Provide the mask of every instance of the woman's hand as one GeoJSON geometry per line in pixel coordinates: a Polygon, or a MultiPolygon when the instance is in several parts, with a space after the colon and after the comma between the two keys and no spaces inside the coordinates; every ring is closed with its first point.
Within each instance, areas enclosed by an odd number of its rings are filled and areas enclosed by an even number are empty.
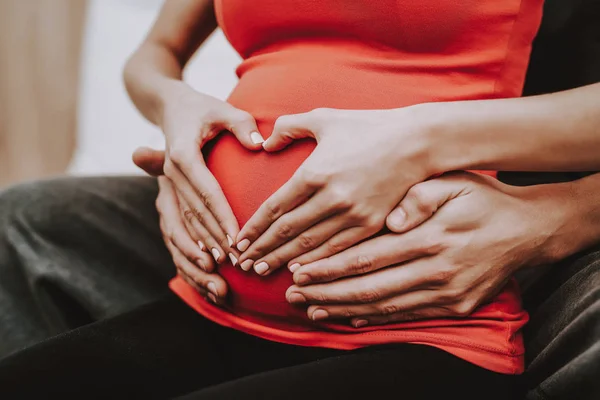
{"type": "Polygon", "coordinates": [[[487,177],[466,173],[453,173],[415,185],[387,219],[387,227],[395,232],[369,240],[332,257],[297,267],[294,272],[295,285],[289,288],[286,295],[289,303],[310,305],[307,313],[312,320],[350,318],[354,327],[423,318],[452,317],[467,316],[480,304],[497,294],[515,271],[522,267],[546,263],[559,259],[567,254],[557,243],[569,243],[565,238],[573,234],[565,227],[567,221],[576,219],[569,193],[552,193],[551,185],[523,188],[511,187],[487,177]]]}
{"type": "Polygon", "coordinates": [[[410,186],[427,178],[430,174],[426,152],[423,118],[418,107],[393,110],[349,110],[317,109],[307,113],[280,117],[276,122],[272,135],[262,146],[268,152],[281,150],[293,141],[304,138],[315,138],[319,144],[296,172],[293,177],[264,203],[242,229],[237,237],[237,247],[241,251],[240,264],[247,270],[253,265],[256,272],[264,275],[289,262],[289,266],[330,256],[374,234],[383,228],[386,217],[404,195],[410,186]]]}
{"type": "Polygon", "coordinates": [[[174,187],[167,177],[162,176],[158,177],[159,193],[156,201],[156,205],[160,218],[160,226],[164,241],[172,256],[179,275],[202,295],[217,304],[223,304],[227,291],[227,286],[222,277],[215,273],[215,262],[211,256],[196,244],[198,239],[188,221],[182,218],[189,206],[184,202],[179,202],[174,187]]]}
{"type": "Polygon", "coordinates": [[[173,86],[170,94],[166,98],[160,123],[166,137],[166,149],[164,165],[164,174],[172,183],[178,195],[189,207],[185,216],[193,231],[199,239],[201,244],[209,250],[217,262],[223,262],[227,253],[235,265],[239,253],[231,247],[239,229],[236,219],[218,183],[206,166],[201,151],[202,147],[221,132],[226,131],[232,132],[244,147],[251,150],[261,150],[262,137],[259,133],[254,118],[248,113],[210,96],[200,94],[181,82],[173,81],[173,86]]]}

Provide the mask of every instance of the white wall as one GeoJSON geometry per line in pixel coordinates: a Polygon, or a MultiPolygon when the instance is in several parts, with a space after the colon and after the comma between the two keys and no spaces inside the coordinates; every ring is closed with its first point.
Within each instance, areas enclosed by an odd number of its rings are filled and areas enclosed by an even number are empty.
{"type": "MultiPolygon", "coordinates": [[[[83,47],[77,149],[69,171],[74,174],[115,174],[139,172],[131,161],[131,154],[136,147],[143,145],[159,148],[163,146],[162,134],[153,126],[144,120],[129,100],[122,83],[121,74],[124,62],[142,40],[156,16],[163,0],[90,0],[87,14],[86,31],[83,47]]],[[[239,62],[239,57],[229,45],[219,30],[214,34],[203,47],[186,71],[186,79],[194,88],[220,98],[226,98],[236,81],[234,70],[239,62]]]]}

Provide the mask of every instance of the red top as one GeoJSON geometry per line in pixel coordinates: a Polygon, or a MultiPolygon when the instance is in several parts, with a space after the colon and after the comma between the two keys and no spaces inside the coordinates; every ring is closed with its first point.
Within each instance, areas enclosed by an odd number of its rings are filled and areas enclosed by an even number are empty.
{"type": "MultiPolygon", "coordinates": [[[[215,0],[217,19],[227,38],[244,59],[237,71],[240,79],[228,101],[235,106],[249,112],[256,118],[261,133],[268,138],[276,118],[281,115],[304,112],[320,107],[347,109],[382,109],[397,108],[425,102],[508,97],[520,96],[532,43],[541,19],[543,0],[302,0],[215,0]]],[[[449,318],[356,328],[342,322],[314,322],[308,319],[305,309],[287,304],[284,293],[292,283],[291,274],[285,267],[265,278],[225,263],[219,271],[230,287],[230,307],[226,310],[210,304],[178,277],[171,282],[171,288],[202,315],[216,322],[266,339],[300,345],[350,349],[379,343],[410,342],[436,346],[487,369],[505,373],[522,373],[524,351],[520,330],[527,320],[527,314],[522,310],[517,286],[513,281],[492,301],[481,306],[469,318],[453,319],[449,318]]],[[[263,201],[285,182],[314,148],[314,141],[298,142],[278,154],[246,151],[230,134],[224,134],[206,151],[208,166],[219,182],[240,224],[244,224],[263,201]]]]}

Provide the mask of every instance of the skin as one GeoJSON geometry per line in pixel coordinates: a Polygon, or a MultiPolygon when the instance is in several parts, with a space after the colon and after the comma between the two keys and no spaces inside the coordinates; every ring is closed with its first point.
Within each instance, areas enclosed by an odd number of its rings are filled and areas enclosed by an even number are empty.
{"type": "Polygon", "coordinates": [[[253,260],[255,270],[263,275],[283,265],[302,264],[332,255],[370,236],[384,226],[385,218],[410,187],[431,176],[453,170],[582,171],[600,169],[600,83],[561,93],[527,98],[423,104],[402,109],[365,111],[323,109],[304,114],[280,117],[272,134],[264,144],[265,151],[279,151],[294,140],[310,137],[316,139],[317,147],[292,178],[260,207],[241,230],[237,238],[238,248],[244,251],[239,261],[253,260]]]}
{"type": "MultiPolygon", "coordinates": [[[[407,248],[403,266],[421,263],[430,269],[439,291],[428,288],[442,297],[420,298],[428,316],[440,308],[463,315],[494,294],[516,269],[565,256],[598,241],[600,234],[590,227],[585,238],[575,233],[569,221],[598,221],[597,209],[598,199],[592,195],[576,198],[573,193],[596,193],[599,186],[597,178],[578,181],[577,187],[547,186],[543,195],[531,189],[519,191],[469,175],[448,183],[445,177],[425,180],[451,170],[474,169],[554,171],[600,169],[600,84],[559,93],[528,98],[425,104],[394,110],[343,110],[319,109],[305,114],[280,117],[269,140],[263,144],[264,151],[279,151],[296,139],[313,137],[318,146],[290,181],[268,199],[240,231],[216,181],[203,163],[199,149],[223,130],[229,130],[249,149],[260,150],[260,144],[249,136],[256,126],[251,116],[220,101],[198,93],[181,82],[182,68],[215,25],[211,1],[168,0],[151,33],[127,65],[124,78],[132,98],[145,117],[162,127],[168,143],[165,155],[142,148],[134,156],[136,163],[150,173],[160,174],[161,164],[169,185],[161,182],[161,216],[167,241],[180,272],[205,294],[210,282],[227,290],[214,270],[215,264],[206,262],[192,245],[198,239],[218,251],[217,261],[222,261],[227,251],[244,266],[264,275],[286,264],[295,274],[305,275],[316,262],[338,260],[339,278],[330,282],[297,280],[288,297],[296,290],[304,291],[345,285],[345,292],[361,297],[361,308],[389,298],[390,287],[375,291],[375,278],[389,270],[401,269],[380,243],[392,239],[407,248]],[[363,271],[357,277],[351,262],[338,258],[358,250],[392,259],[392,268],[363,271]],[[414,191],[427,193],[437,201],[413,201],[413,211],[405,217],[421,219],[417,226],[399,228],[392,217],[401,213],[414,191]],[[514,256],[504,261],[497,253],[495,263],[480,263],[496,247],[514,256]],[[404,241],[420,232],[436,233],[412,248],[404,241]],[[457,207],[474,212],[459,219],[445,211],[457,207]],[[393,233],[366,240],[386,226],[393,233]],[[422,186],[443,182],[435,194],[422,186]],[[532,211],[538,209],[551,210],[552,219],[532,211]],[[475,234],[489,240],[460,242],[475,234]],[[234,239],[237,250],[229,247],[227,235],[234,239]],[[471,252],[458,251],[461,246],[472,245],[471,252]],[[495,213],[507,214],[504,219],[494,217],[495,213]],[[199,265],[193,274],[189,265],[199,265]],[[428,209],[427,218],[418,213],[428,209]],[[190,241],[183,240],[186,231],[190,241]],[[476,254],[477,261],[467,257],[476,254]]],[[[348,311],[357,300],[336,299],[332,302],[345,308],[341,312],[332,307],[324,292],[306,300],[309,316],[316,319],[319,310],[334,318],[355,316],[370,317],[368,322],[419,318],[420,314],[403,303],[385,307],[385,312],[348,311]]],[[[419,291],[403,280],[396,281],[408,294],[419,291]]]]}
{"type": "Polygon", "coordinates": [[[172,254],[179,273],[204,293],[213,287],[213,295],[220,298],[226,294],[226,284],[215,272],[215,262],[210,261],[209,255],[218,263],[240,254],[230,245],[240,229],[218,183],[207,168],[202,157],[201,148],[222,131],[230,131],[248,150],[261,150],[262,138],[251,115],[215,98],[197,92],[182,81],[183,69],[193,54],[216,27],[213,2],[206,0],[167,0],[148,36],[129,60],[124,71],[125,85],[134,104],[149,121],[159,126],[165,134],[166,151],[157,162],[153,157],[157,154],[150,149],[139,149],[134,156],[134,161],[152,175],[164,174],[166,179],[159,179],[160,192],[157,201],[157,207],[161,213],[161,226],[165,242],[172,254]]]}
{"type": "Polygon", "coordinates": [[[293,276],[295,284],[285,294],[291,304],[308,305],[307,315],[314,320],[335,319],[350,320],[353,326],[357,327],[426,318],[463,317],[470,315],[476,307],[495,296],[518,269],[556,262],[600,240],[600,176],[596,175],[571,183],[525,187],[508,186],[491,178],[468,173],[453,173],[413,186],[388,219],[389,233],[367,241],[335,255],[295,268],[293,276]]]}

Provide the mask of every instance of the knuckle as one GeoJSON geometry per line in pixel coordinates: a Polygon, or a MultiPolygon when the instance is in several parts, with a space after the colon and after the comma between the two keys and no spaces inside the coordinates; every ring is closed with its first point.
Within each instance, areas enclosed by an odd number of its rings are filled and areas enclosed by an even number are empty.
{"type": "Polygon", "coordinates": [[[326,242],[326,248],[329,254],[333,255],[338,253],[344,250],[344,246],[339,241],[332,239],[331,239],[326,242]]]}
{"type": "Polygon", "coordinates": [[[397,313],[401,310],[395,305],[390,303],[385,303],[381,305],[379,309],[381,314],[389,316],[397,313]]]}
{"type": "Polygon", "coordinates": [[[362,303],[372,303],[380,300],[381,296],[376,290],[372,289],[367,289],[360,292],[357,297],[357,300],[362,303]]]}
{"type": "Polygon", "coordinates": [[[187,221],[191,223],[192,222],[194,217],[195,217],[194,213],[195,212],[190,209],[185,209],[183,213],[184,216],[187,221]]]}
{"type": "Polygon", "coordinates": [[[463,317],[469,316],[475,309],[475,304],[474,302],[469,300],[464,300],[466,301],[462,301],[451,307],[451,310],[456,316],[463,317]]]}
{"type": "Polygon", "coordinates": [[[451,264],[446,264],[441,267],[437,268],[436,270],[431,272],[430,278],[432,282],[443,285],[447,284],[454,278],[456,274],[456,270],[451,264]]]}
{"type": "Polygon", "coordinates": [[[253,122],[254,120],[253,116],[248,112],[243,110],[236,109],[236,111],[231,119],[231,122],[235,124],[238,123],[244,123],[253,122]]]}
{"type": "Polygon", "coordinates": [[[302,181],[310,187],[315,188],[320,188],[325,185],[329,178],[328,174],[322,172],[310,170],[306,168],[302,168],[298,171],[298,175],[301,181],[302,181]]]}
{"type": "Polygon", "coordinates": [[[275,202],[269,201],[264,204],[266,212],[268,219],[272,221],[278,218],[281,211],[281,209],[280,205],[275,202]]]}
{"type": "Polygon", "coordinates": [[[342,317],[347,318],[351,318],[356,316],[357,315],[357,311],[351,308],[343,308],[340,313],[342,317]]]}
{"type": "Polygon", "coordinates": [[[293,236],[293,227],[289,224],[285,222],[281,222],[277,227],[276,232],[277,237],[283,239],[288,239],[293,236]]]}
{"type": "Polygon", "coordinates": [[[274,130],[283,130],[288,129],[293,125],[294,121],[294,116],[292,115],[282,115],[277,118],[274,125],[274,130]]]}
{"type": "Polygon", "coordinates": [[[373,267],[374,263],[372,257],[364,255],[360,255],[350,264],[349,268],[353,273],[358,274],[363,274],[371,271],[373,267]]]}
{"type": "Polygon", "coordinates": [[[330,204],[334,209],[341,210],[345,210],[350,209],[353,205],[352,197],[347,189],[339,187],[334,187],[330,189],[329,199],[330,204]]]}
{"type": "Polygon", "coordinates": [[[316,242],[314,238],[309,235],[309,234],[304,233],[300,235],[299,235],[297,239],[298,239],[298,243],[300,247],[304,250],[308,250],[312,249],[316,246],[316,242]]]}
{"type": "Polygon", "coordinates": [[[167,177],[172,177],[176,168],[173,161],[171,160],[171,156],[166,160],[165,161],[163,167],[163,171],[167,177]]]}
{"type": "Polygon", "coordinates": [[[201,199],[203,203],[207,208],[211,208],[214,204],[214,199],[213,194],[206,190],[200,190],[198,194],[201,199]]]}
{"type": "Polygon", "coordinates": [[[190,146],[184,146],[176,144],[169,148],[169,158],[174,165],[180,165],[186,162],[189,158],[190,150],[190,146]]]}

